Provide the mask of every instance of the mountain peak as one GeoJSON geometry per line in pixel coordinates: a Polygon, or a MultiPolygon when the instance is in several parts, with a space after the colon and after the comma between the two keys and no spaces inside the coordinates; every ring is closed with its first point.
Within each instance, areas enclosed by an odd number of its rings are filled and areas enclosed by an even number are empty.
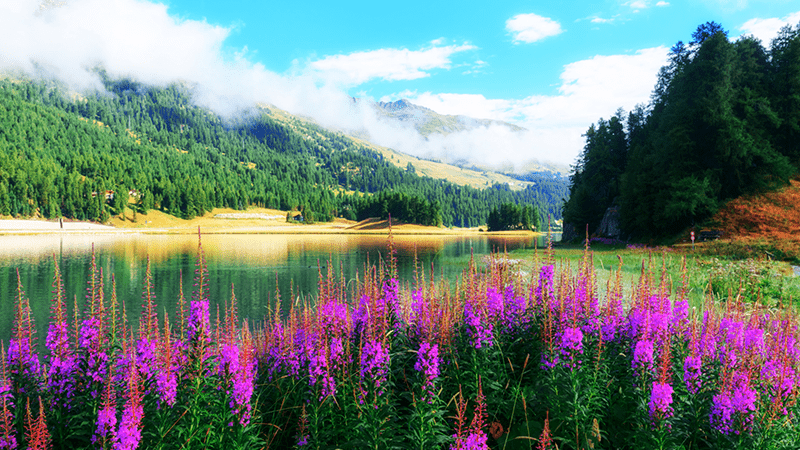
{"type": "Polygon", "coordinates": [[[417,105],[406,99],[400,99],[393,102],[382,102],[374,103],[376,109],[380,114],[400,122],[412,123],[419,133],[426,137],[432,134],[447,134],[496,125],[507,127],[513,131],[524,131],[524,128],[505,122],[487,119],[478,119],[461,115],[444,115],[422,106],[417,105]]]}

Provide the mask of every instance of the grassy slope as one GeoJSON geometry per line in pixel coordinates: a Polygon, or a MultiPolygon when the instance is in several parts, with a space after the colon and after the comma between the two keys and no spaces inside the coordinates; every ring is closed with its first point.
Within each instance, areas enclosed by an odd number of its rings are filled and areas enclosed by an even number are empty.
{"type": "MultiPolygon", "coordinates": [[[[477,171],[469,169],[463,169],[453,165],[421,159],[384,147],[378,146],[358,137],[347,136],[367,148],[382,154],[386,160],[398,167],[405,169],[410,161],[419,175],[426,176],[437,179],[442,179],[460,185],[468,185],[477,189],[484,189],[496,183],[501,184],[508,183],[512,190],[521,190],[532,183],[517,180],[499,173],[488,171],[477,171]]],[[[305,135],[314,135],[318,139],[324,139],[324,137],[316,133],[312,127],[317,125],[312,119],[293,115],[270,105],[261,104],[261,108],[269,113],[272,118],[305,135]]],[[[542,168],[536,169],[547,170],[542,168]]]]}
{"type": "Polygon", "coordinates": [[[777,191],[763,194],[740,197],[729,202],[711,219],[710,224],[715,228],[723,231],[725,237],[729,239],[728,247],[720,245],[718,250],[748,254],[747,256],[767,256],[774,258],[800,262],[800,179],[793,179],[789,186],[777,191]]]}

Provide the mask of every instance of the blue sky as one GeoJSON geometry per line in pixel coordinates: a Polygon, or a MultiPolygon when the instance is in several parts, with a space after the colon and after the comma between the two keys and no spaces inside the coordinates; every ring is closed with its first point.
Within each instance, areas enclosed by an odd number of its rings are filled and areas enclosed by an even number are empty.
{"type": "Polygon", "coordinates": [[[654,0],[455,2],[408,1],[400,2],[259,2],[191,0],[46,0],[44,8],[40,0],[0,0],[0,69],[21,69],[32,73],[35,65],[81,89],[98,85],[86,68],[99,63],[117,75],[130,75],[158,85],[179,80],[198,86],[198,102],[228,114],[256,102],[272,103],[291,112],[312,116],[325,126],[369,132],[375,142],[417,155],[448,159],[468,158],[480,163],[519,167],[530,161],[573,162],[583,145],[582,133],[600,117],[610,117],[619,106],[627,110],[647,101],[669,47],[679,40],[687,41],[698,25],[712,20],[722,24],[732,38],[745,34],[756,34],[767,46],[780,25],[800,23],[800,0],[696,0],[691,2],[654,0]],[[504,120],[528,128],[524,136],[511,135],[504,129],[482,129],[471,134],[423,139],[411,131],[387,124],[363,108],[355,111],[346,96],[367,97],[380,102],[405,98],[441,113],[504,120]]]}

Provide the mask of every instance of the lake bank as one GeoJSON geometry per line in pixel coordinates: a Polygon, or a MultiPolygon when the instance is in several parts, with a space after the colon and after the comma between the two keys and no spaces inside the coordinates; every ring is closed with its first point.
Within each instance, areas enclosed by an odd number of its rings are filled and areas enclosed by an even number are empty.
{"type": "MultiPolygon", "coordinates": [[[[261,208],[251,208],[244,212],[226,208],[216,208],[205,215],[191,219],[181,219],[156,210],[134,216],[129,210],[125,217],[115,216],[105,225],[90,222],[25,219],[10,219],[0,220],[0,235],[19,234],[80,233],[103,234],[197,234],[198,227],[203,234],[371,234],[386,235],[389,231],[388,220],[370,219],[358,222],[338,218],[332,222],[307,224],[296,222],[286,222],[286,211],[261,208]]],[[[534,236],[541,233],[522,231],[485,232],[478,228],[454,228],[434,227],[400,223],[393,223],[391,229],[394,235],[453,235],[534,236]]]]}

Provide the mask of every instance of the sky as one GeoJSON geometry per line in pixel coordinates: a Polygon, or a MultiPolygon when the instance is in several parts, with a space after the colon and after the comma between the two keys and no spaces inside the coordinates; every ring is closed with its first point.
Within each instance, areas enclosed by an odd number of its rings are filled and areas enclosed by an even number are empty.
{"type": "Polygon", "coordinates": [[[463,1],[346,2],[316,1],[295,2],[171,0],[0,0],[0,72],[20,71],[33,75],[60,79],[77,90],[103,89],[90,69],[101,64],[111,75],[132,77],[158,86],[180,81],[194,86],[197,103],[230,117],[257,103],[269,103],[293,113],[312,117],[324,126],[368,134],[373,142],[415,155],[444,160],[466,160],[482,165],[523,172],[533,161],[570,165],[582,151],[585,131],[600,119],[648,102],[660,67],[665,64],[669,48],[679,41],[691,41],[691,33],[706,20],[720,22],[732,38],[754,34],[767,48],[780,26],[800,24],[800,0],[739,0],[463,1]],[[351,96],[384,102],[404,98],[439,113],[510,122],[528,130],[516,133],[500,125],[425,139],[409,127],[386,122],[365,102],[353,103],[351,96]]]}

